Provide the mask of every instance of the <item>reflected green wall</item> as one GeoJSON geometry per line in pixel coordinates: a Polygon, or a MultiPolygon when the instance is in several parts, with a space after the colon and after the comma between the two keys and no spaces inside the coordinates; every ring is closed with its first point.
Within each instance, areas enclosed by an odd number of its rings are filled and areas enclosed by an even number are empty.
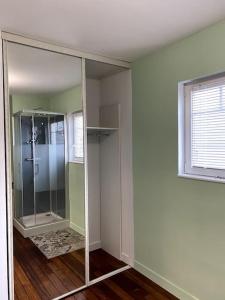
{"type": "MultiPolygon", "coordinates": [[[[82,234],[86,233],[85,232],[85,209],[84,202],[85,198],[84,193],[84,165],[77,163],[69,163],[68,173],[69,181],[68,193],[69,195],[69,203],[70,223],[72,228],[82,234]]],[[[67,90],[54,96],[49,99],[49,104],[50,110],[65,113],[70,113],[78,110],[82,110],[82,101],[81,86],[77,86],[77,87],[67,90]]]]}
{"type": "Polygon", "coordinates": [[[49,104],[48,97],[44,96],[36,95],[12,95],[11,100],[12,106],[11,104],[12,110],[12,112],[15,113],[23,109],[34,110],[34,109],[45,110],[49,110],[49,104]]]}
{"type": "Polygon", "coordinates": [[[58,112],[66,113],[70,113],[82,109],[82,102],[81,87],[80,85],[73,88],[67,90],[63,92],[57,94],[49,98],[49,110],[53,109],[53,111],[57,109],[58,109],[58,112]]]}
{"type": "Polygon", "coordinates": [[[85,235],[85,208],[84,203],[85,199],[84,190],[85,189],[84,182],[85,178],[84,177],[84,166],[83,164],[75,163],[70,163],[69,166],[69,188],[70,210],[70,217],[71,227],[75,230],[84,235],[85,235]]]}
{"type": "Polygon", "coordinates": [[[221,22],[198,33],[162,49],[133,63],[133,143],[134,181],[134,215],[135,237],[135,267],[178,295],[182,299],[225,300],[225,184],[179,178],[177,174],[178,170],[178,129],[177,123],[178,115],[178,81],[190,79],[218,72],[225,71],[225,22],[221,22]]]}

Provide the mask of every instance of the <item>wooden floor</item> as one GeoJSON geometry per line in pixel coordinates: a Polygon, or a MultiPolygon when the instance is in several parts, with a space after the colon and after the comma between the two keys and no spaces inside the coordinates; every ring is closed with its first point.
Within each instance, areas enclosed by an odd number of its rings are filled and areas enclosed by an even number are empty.
{"type": "Polygon", "coordinates": [[[84,272],[84,251],[82,250],[75,251],[68,254],[51,259],[47,259],[31,241],[29,238],[25,239],[18,231],[14,230],[14,263],[15,299],[25,300],[26,299],[52,299],[67,292],[75,289],[84,285],[85,281],[84,272]]]}
{"type": "Polygon", "coordinates": [[[90,252],[89,260],[90,268],[90,278],[91,280],[99,277],[113,271],[123,267],[127,265],[123,262],[110,255],[102,249],[99,249],[94,251],[90,252]]]}
{"type": "MultiPolygon", "coordinates": [[[[14,269],[15,291],[15,299],[21,300],[32,299],[52,299],[82,286],[85,284],[85,256],[84,249],[79,250],[51,259],[47,259],[31,241],[29,238],[25,239],[18,231],[14,229],[14,269]]],[[[99,249],[94,251],[90,252],[90,278],[94,279],[126,265],[101,249],[99,249]]]]}
{"type": "MultiPolygon", "coordinates": [[[[48,260],[29,239],[25,239],[15,229],[14,234],[14,262],[15,296],[15,300],[45,300],[52,299],[77,288],[84,285],[84,250],[80,250],[48,260]]],[[[133,269],[129,269],[90,287],[65,299],[70,300],[109,300],[107,299],[117,300],[121,299],[128,300],[134,299],[147,300],[178,300],[173,296],[133,269]]],[[[90,253],[90,277],[92,279],[124,266],[124,263],[116,259],[104,251],[100,249],[90,253]]]]}
{"type": "Polygon", "coordinates": [[[125,271],[103,281],[87,288],[81,292],[79,292],[69,297],[63,299],[67,300],[129,300],[178,300],[178,299],[139,273],[133,269],[130,269],[125,271]]]}

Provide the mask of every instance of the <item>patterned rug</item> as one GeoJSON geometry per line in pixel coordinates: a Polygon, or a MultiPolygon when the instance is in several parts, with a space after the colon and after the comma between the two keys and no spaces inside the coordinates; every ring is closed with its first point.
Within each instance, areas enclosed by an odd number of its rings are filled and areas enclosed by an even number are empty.
{"type": "Polygon", "coordinates": [[[46,257],[48,259],[62,255],[79,249],[84,248],[85,242],[85,237],[70,228],[67,228],[62,230],[52,231],[46,233],[40,234],[33,236],[30,237],[31,240],[46,257]]]}

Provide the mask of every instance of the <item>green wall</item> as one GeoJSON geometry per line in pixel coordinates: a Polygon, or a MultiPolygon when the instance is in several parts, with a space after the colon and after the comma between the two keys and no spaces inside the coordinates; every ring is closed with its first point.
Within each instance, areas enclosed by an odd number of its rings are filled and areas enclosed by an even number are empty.
{"type": "Polygon", "coordinates": [[[69,166],[69,189],[70,211],[70,217],[71,227],[75,230],[84,235],[85,235],[85,207],[84,203],[85,199],[84,190],[85,192],[84,179],[84,165],[82,164],[70,163],[69,166]]]}
{"type": "MultiPolygon", "coordinates": [[[[85,208],[84,203],[85,199],[84,190],[85,190],[84,183],[84,165],[79,163],[69,163],[68,173],[69,183],[68,189],[69,201],[69,211],[71,226],[72,228],[82,234],[85,234],[85,208]]],[[[77,87],[67,90],[54,96],[49,98],[49,106],[50,110],[65,113],[70,113],[78,110],[82,110],[82,101],[81,86],[77,86],[77,87]]]]}
{"type": "Polygon", "coordinates": [[[23,109],[33,110],[33,109],[48,110],[49,110],[49,105],[48,98],[43,96],[37,95],[12,95],[11,98],[12,108],[12,112],[14,113],[19,111],[23,109]]]}
{"type": "Polygon", "coordinates": [[[66,113],[70,113],[82,109],[82,104],[81,85],[74,87],[63,92],[57,94],[49,98],[49,106],[50,110],[53,109],[53,111],[58,108],[58,112],[66,113]]]}
{"type": "Polygon", "coordinates": [[[177,124],[178,114],[178,81],[184,80],[206,75],[225,70],[225,22],[221,22],[198,33],[162,49],[133,63],[133,143],[134,181],[134,214],[135,236],[135,267],[184,299],[219,300],[225,300],[225,184],[179,178],[177,174],[178,170],[178,130],[177,124]],[[188,293],[197,297],[192,298],[188,293]]]}

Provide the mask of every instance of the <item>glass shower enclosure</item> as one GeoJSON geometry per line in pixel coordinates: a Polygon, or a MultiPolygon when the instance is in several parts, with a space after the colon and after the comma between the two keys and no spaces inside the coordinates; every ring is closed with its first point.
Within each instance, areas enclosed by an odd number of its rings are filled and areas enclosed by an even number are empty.
{"type": "Polygon", "coordinates": [[[60,221],[66,218],[66,201],[65,178],[65,119],[64,114],[39,111],[29,111],[23,110],[14,114],[13,121],[14,125],[13,140],[13,153],[14,177],[13,181],[14,201],[14,217],[20,224],[26,228],[60,221]]]}

